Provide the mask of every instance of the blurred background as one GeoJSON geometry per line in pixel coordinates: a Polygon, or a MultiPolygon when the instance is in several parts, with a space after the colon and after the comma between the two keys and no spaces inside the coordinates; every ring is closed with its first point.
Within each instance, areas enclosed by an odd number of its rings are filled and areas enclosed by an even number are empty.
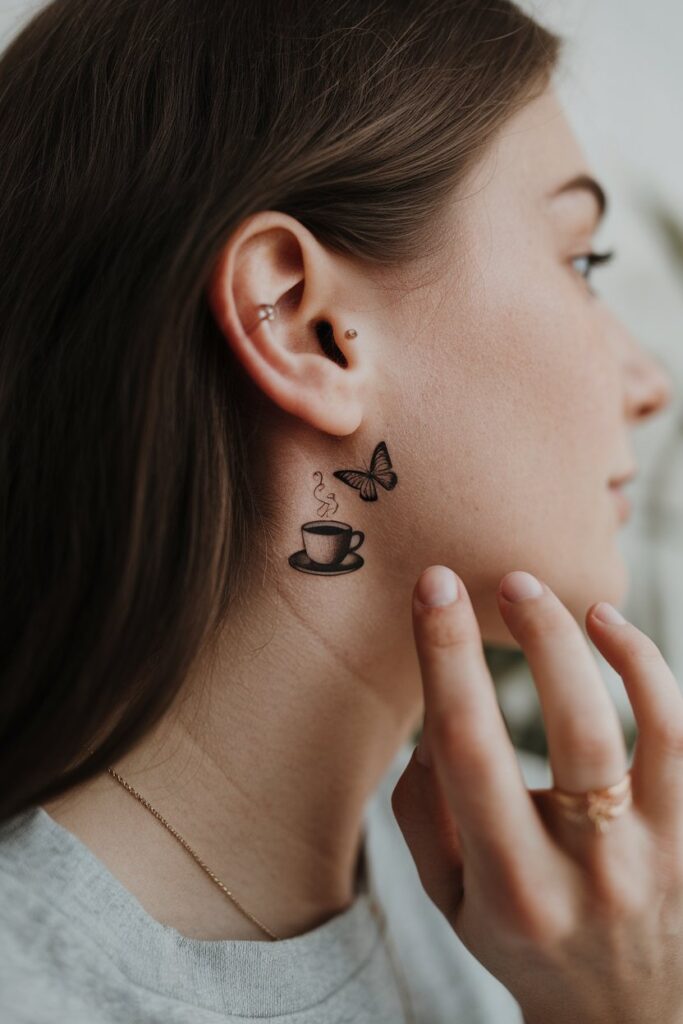
{"type": "MultiPolygon", "coordinates": [[[[676,394],[671,408],[632,434],[640,475],[627,489],[634,504],[633,515],[620,532],[620,541],[631,571],[631,589],[622,611],[656,641],[679,680],[683,683],[683,173],[683,64],[680,58],[680,42],[683,37],[683,4],[675,0],[522,0],[520,5],[566,38],[565,58],[556,83],[573,127],[595,173],[606,186],[612,203],[597,239],[597,251],[614,248],[617,259],[594,276],[595,289],[671,374],[676,394]]],[[[501,706],[516,746],[542,754],[547,753],[536,693],[523,659],[489,650],[489,660],[497,682],[501,706]]],[[[600,667],[621,714],[630,750],[635,736],[635,726],[621,678],[600,658],[600,667]]]]}
{"type": "MultiPolygon", "coordinates": [[[[597,241],[597,249],[615,248],[617,259],[595,275],[595,288],[671,373],[677,397],[669,410],[633,434],[640,475],[628,488],[635,508],[619,539],[631,569],[631,590],[623,611],[657,642],[679,680],[683,681],[683,186],[683,128],[681,122],[683,75],[680,47],[683,36],[683,4],[677,0],[520,0],[520,5],[567,38],[565,60],[556,82],[568,114],[596,175],[606,186],[612,203],[597,241]]],[[[500,702],[510,733],[519,751],[536,753],[536,785],[549,784],[544,733],[536,692],[523,657],[491,649],[487,653],[497,684],[500,702]]],[[[42,3],[24,0],[0,1],[0,48],[42,3]]],[[[635,736],[633,717],[620,678],[600,659],[601,669],[621,715],[630,749],[635,736]]]]}

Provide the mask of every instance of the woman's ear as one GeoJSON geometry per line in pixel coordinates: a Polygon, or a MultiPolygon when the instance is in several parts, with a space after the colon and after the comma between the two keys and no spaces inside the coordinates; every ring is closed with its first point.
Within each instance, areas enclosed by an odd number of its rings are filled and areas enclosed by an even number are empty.
{"type": "Polygon", "coordinates": [[[363,385],[368,369],[368,357],[358,325],[339,315],[339,296],[351,293],[349,262],[328,252],[298,220],[278,211],[261,211],[245,219],[223,247],[207,286],[207,297],[217,323],[239,361],[256,385],[279,407],[325,433],[342,436],[355,432],[363,418],[363,385]],[[265,305],[273,309],[260,312],[265,305]]]}

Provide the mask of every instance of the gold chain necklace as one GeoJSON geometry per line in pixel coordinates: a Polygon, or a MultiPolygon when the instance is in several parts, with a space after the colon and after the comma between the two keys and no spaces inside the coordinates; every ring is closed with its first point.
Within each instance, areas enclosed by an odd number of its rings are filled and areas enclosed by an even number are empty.
{"type": "MultiPolygon", "coordinates": [[[[277,936],[245,908],[223,883],[217,877],[185,839],[139,792],[113,768],[109,767],[106,771],[157,818],[181,844],[217,886],[238,908],[245,915],[275,941],[281,941],[281,937],[277,936]]],[[[387,933],[387,919],[374,894],[369,891],[369,903],[372,911],[378,921],[379,927],[397,984],[407,1024],[416,1024],[409,991],[401,970],[394,959],[387,933]]]]}

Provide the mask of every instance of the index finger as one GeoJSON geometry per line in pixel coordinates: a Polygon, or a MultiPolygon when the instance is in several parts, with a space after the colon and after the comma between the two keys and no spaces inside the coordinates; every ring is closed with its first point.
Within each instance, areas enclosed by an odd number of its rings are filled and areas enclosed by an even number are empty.
{"type": "Polygon", "coordinates": [[[432,565],[421,574],[413,593],[413,625],[425,699],[425,733],[442,788],[462,833],[464,852],[469,846],[490,863],[492,855],[498,867],[503,856],[508,864],[515,854],[529,870],[529,857],[536,861],[544,853],[546,834],[527,788],[497,702],[494,686],[485,660],[480,632],[466,588],[458,576],[445,566],[432,565]]]}

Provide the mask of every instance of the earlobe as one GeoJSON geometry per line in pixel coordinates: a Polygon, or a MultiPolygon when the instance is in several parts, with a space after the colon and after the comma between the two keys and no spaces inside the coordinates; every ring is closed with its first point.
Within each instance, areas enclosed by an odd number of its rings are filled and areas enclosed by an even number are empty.
{"type": "Polygon", "coordinates": [[[255,383],[280,408],[324,432],[340,436],[355,432],[362,420],[362,385],[366,359],[362,352],[358,328],[339,325],[328,303],[328,295],[339,295],[344,286],[341,261],[330,255],[300,223],[287,215],[267,210],[247,219],[224,246],[207,285],[207,298],[217,323],[236,357],[255,383]]]}

